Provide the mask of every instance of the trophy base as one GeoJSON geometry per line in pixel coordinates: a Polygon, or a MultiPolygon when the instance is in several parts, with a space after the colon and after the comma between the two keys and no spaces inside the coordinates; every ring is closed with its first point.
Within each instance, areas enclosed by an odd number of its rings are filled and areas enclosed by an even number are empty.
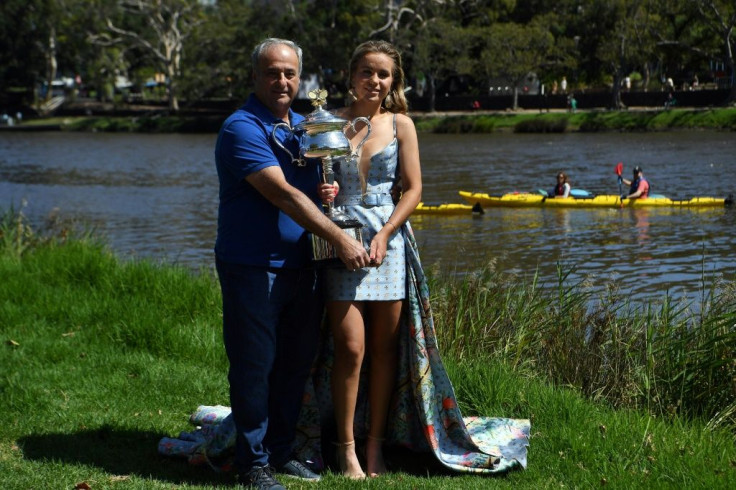
{"type": "MultiPolygon", "coordinates": [[[[321,237],[310,233],[310,238],[312,251],[311,258],[315,266],[325,268],[344,268],[345,266],[338,256],[333,245],[321,237]]],[[[363,225],[359,221],[352,219],[344,220],[332,221],[338,226],[347,234],[362,244],[362,234],[361,229],[363,225]]]]}

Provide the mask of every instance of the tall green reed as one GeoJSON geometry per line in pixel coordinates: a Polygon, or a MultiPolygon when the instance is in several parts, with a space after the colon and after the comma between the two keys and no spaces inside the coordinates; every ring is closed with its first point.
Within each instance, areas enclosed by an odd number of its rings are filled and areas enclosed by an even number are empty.
{"type": "Polygon", "coordinates": [[[593,278],[572,281],[573,267],[558,266],[558,281],[552,288],[540,286],[537,274],[525,282],[515,276],[496,272],[493,259],[479,270],[459,278],[439,275],[436,270],[430,272],[432,297],[438,340],[444,352],[458,359],[500,359],[515,369],[548,379],[559,385],[573,387],[591,399],[602,400],[616,407],[643,408],[656,415],[683,415],[711,420],[711,425],[728,425],[736,429],[736,362],[733,357],[736,347],[736,303],[733,285],[724,286],[708,295],[711,301],[702,301],[696,313],[686,301],[674,301],[667,293],[659,304],[650,303],[637,307],[612,281],[598,297],[594,297],[591,286],[593,278]]]}
{"type": "Polygon", "coordinates": [[[659,318],[649,324],[645,378],[650,381],[646,386],[646,396],[661,413],[681,413],[690,416],[704,417],[711,421],[711,426],[726,425],[736,427],[736,344],[736,298],[734,284],[723,286],[713,300],[701,306],[701,311],[694,313],[683,307],[672,312],[669,302],[664,303],[659,318]]]}
{"type": "Polygon", "coordinates": [[[42,223],[35,228],[31,226],[23,211],[28,201],[22,200],[20,209],[16,209],[13,205],[3,211],[0,207],[0,256],[18,260],[26,253],[43,245],[51,245],[63,243],[70,239],[101,244],[100,238],[96,236],[94,228],[86,228],[71,220],[61,218],[56,210],[51,211],[45,218],[42,223]]]}
{"type": "Polygon", "coordinates": [[[16,210],[13,206],[0,217],[0,251],[4,256],[18,259],[39,240],[29,225],[22,211],[26,204],[24,201],[20,210],[16,210]]]}

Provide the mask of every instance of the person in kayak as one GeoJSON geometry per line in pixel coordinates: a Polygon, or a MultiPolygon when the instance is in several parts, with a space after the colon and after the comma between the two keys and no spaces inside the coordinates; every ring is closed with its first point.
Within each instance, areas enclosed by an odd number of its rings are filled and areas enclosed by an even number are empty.
{"type": "Polygon", "coordinates": [[[621,199],[632,199],[636,198],[641,199],[645,199],[648,197],[650,186],[648,182],[644,177],[642,168],[639,166],[635,166],[633,170],[633,181],[623,178],[622,180],[625,184],[630,186],[629,193],[621,195],[621,199]]]}
{"type": "Polygon", "coordinates": [[[551,193],[553,197],[558,198],[566,198],[570,196],[571,186],[568,181],[567,175],[563,172],[559,172],[557,175],[557,181],[556,185],[551,193]]]}

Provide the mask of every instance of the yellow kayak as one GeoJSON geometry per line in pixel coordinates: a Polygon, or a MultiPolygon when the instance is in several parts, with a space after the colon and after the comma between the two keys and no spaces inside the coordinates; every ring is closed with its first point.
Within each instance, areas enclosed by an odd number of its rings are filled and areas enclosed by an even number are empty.
{"type": "Polygon", "coordinates": [[[520,192],[510,193],[498,196],[493,196],[486,193],[476,193],[464,191],[459,191],[460,196],[472,205],[478,204],[484,207],[539,207],[562,208],[587,208],[606,207],[610,208],[623,207],[709,207],[729,205],[733,204],[733,198],[696,197],[685,200],[675,200],[662,196],[651,197],[644,199],[622,199],[617,195],[600,195],[589,197],[550,198],[540,194],[520,192]]]}
{"type": "Polygon", "coordinates": [[[456,203],[446,203],[435,205],[430,205],[420,202],[413,214],[445,215],[457,215],[477,213],[483,213],[481,205],[475,205],[456,203]]]}

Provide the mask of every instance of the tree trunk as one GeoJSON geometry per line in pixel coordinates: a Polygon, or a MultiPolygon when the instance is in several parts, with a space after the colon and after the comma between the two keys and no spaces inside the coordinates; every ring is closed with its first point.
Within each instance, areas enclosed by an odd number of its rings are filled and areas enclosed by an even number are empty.
{"type": "Polygon", "coordinates": [[[170,110],[176,112],[179,110],[178,97],[178,82],[177,69],[173,63],[169,63],[166,68],[168,77],[168,83],[167,88],[168,106],[170,110]]]}
{"type": "Polygon", "coordinates": [[[432,75],[427,75],[427,84],[429,91],[429,108],[428,108],[430,112],[435,112],[436,104],[436,98],[435,77],[432,75]]]}
{"type": "Polygon", "coordinates": [[[50,101],[52,97],[53,85],[53,81],[55,80],[57,71],[56,44],[56,31],[54,26],[50,27],[48,44],[46,48],[46,73],[47,91],[45,97],[45,101],[50,101]]]}
{"type": "Polygon", "coordinates": [[[733,71],[733,67],[732,69],[732,74],[731,87],[728,99],[727,100],[727,105],[735,106],[736,104],[736,84],[734,78],[733,71]]]}
{"type": "MultiPolygon", "coordinates": [[[[159,0],[120,0],[123,13],[145,16],[151,28],[139,32],[125,29],[116,26],[109,17],[105,19],[109,31],[129,41],[131,45],[136,45],[155,57],[168,77],[167,96],[170,111],[179,111],[178,94],[178,80],[181,72],[180,67],[182,50],[184,41],[199,23],[192,11],[196,4],[192,2],[163,2],[159,0]],[[150,40],[149,36],[157,36],[155,41],[150,40]]],[[[102,44],[116,42],[121,39],[110,39],[101,35],[96,37],[102,40],[102,44]]]]}
{"type": "Polygon", "coordinates": [[[613,79],[612,94],[611,105],[611,109],[616,110],[621,110],[624,106],[621,97],[621,82],[622,78],[619,72],[615,72],[613,79]]]}
{"type": "Polygon", "coordinates": [[[729,50],[728,56],[726,62],[727,65],[731,74],[731,79],[730,81],[731,85],[729,95],[725,105],[736,105],[736,64],[734,60],[733,52],[729,50]]]}

